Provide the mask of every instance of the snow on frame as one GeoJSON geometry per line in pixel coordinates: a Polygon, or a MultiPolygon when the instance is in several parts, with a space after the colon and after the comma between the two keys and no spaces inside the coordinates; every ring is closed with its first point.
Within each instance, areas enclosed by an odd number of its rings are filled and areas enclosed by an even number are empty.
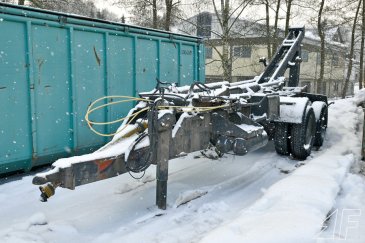
{"type": "MultiPolygon", "coordinates": [[[[343,188],[342,183],[354,174],[349,174],[350,167],[360,160],[361,141],[355,132],[359,129],[361,110],[357,105],[365,99],[365,88],[352,99],[344,100],[337,100],[330,111],[330,118],[326,144],[327,150],[320,156],[314,159],[305,166],[299,168],[290,176],[278,182],[268,189],[263,196],[250,207],[242,211],[236,219],[216,229],[204,237],[200,242],[289,242],[312,242],[321,241],[323,237],[322,227],[328,213],[336,206],[335,202],[339,192],[343,190],[350,191],[357,187],[353,184],[343,188]]],[[[365,211],[365,207],[362,201],[365,197],[365,187],[355,200],[351,199],[356,206],[349,207],[365,211]]],[[[365,241],[365,233],[361,234],[357,232],[352,240],[359,243],[365,241]]],[[[359,229],[365,229],[365,216],[359,229]]],[[[358,179],[365,186],[365,178],[358,179]]]]}
{"type": "MultiPolygon", "coordinates": [[[[151,166],[146,172],[146,176],[140,180],[135,180],[126,174],[107,180],[79,187],[73,191],[59,188],[54,198],[45,204],[38,201],[39,189],[30,183],[33,176],[25,176],[19,180],[9,181],[0,186],[0,243],[34,242],[197,242],[206,240],[217,231],[227,232],[222,242],[230,242],[229,234],[240,242],[296,242],[302,242],[333,243],[333,241],[317,238],[322,226],[320,217],[326,209],[359,208],[365,212],[365,181],[362,176],[351,173],[359,160],[362,110],[356,106],[356,98],[343,100],[337,100],[329,109],[329,126],[324,146],[305,161],[301,162],[275,154],[271,142],[267,147],[243,156],[227,156],[218,161],[203,159],[193,159],[193,155],[171,161],[169,165],[168,206],[166,211],[159,210],[154,206],[155,192],[155,170],[151,166]],[[235,225],[238,227],[228,228],[238,222],[250,221],[256,225],[235,225]],[[272,239],[264,239],[264,234],[271,235],[272,239]],[[242,227],[248,227],[247,235],[242,227]],[[305,209],[307,213],[296,209],[305,209]],[[305,237],[300,240],[297,235],[305,237]],[[318,206],[321,199],[324,203],[318,206]]],[[[358,230],[350,229],[347,241],[342,240],[337,242],[364,243],[365,216],[361,216],[358,230]]],[[[332,232],[333,219],[330,219],[328,230],[319,236],[325,237],[332,232]]],[[[336,237],[344,237],[336,232],[336,237]]]]}

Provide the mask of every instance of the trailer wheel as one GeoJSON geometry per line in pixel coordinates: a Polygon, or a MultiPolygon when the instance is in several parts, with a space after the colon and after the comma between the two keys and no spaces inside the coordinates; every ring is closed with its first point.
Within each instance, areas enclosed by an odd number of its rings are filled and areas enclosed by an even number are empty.
{"type": "Polygon", "coordinates": [[[313,108],[309,108],[306,112],[305,116],[302,123],[298,124],[292,124],[291,131],[291,150],[293,157],[297,159],[304,160],[310,155],[314,140],[316,129],[316,122],[314,113],[313,108]]]}
{"type": "Polygon", "coordinates": [[[323,144],[327,127],[328,121],[328,108],[325,102],[315,101],[317,102],[313,102],[312,106],[314,110],[316,117],[316,132],[314,141],[313,146],[317,147],[321,147],[323,144]]]}
{"type": "Polygon", "coordinates": [[[289,155],[290,153],[290,141],[289,136],[290,138],[289,128],[289,124],[280,122],[281,123],[275,123],[274,143],[276,152],[281,155],[289,155]]]}

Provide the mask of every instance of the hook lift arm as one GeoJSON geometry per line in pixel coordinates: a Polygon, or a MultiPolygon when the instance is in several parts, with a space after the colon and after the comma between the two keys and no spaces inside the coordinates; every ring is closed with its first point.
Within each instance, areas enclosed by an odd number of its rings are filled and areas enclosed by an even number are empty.
{"type": "Polygon", "coordinates": [[[151,164],[156,165],[156,204],[161,209],[166,209],[168,170],[168,161],[191,152],[201,151],[213,145],[219,154],[231,152],[238,155],[243,155],[249,152],[265,146],[269,139],[273,125],[280,123],[294,124],[301,123],[303,119],[292,116],[291,109],[301,112],[304,116],[308,108],[309,101],[324,101],[327,105],[327,98],[324,96],[304,93],[305,88],[291,87],[298,85],[299,75],[300,44],[304,35],[304,28],[290,29],[288,36],[280,47],[273,59],[262,74],[254,79],[234,83],[222,82],[209,84],[195,83],[190,86],[177,87],[173,85],[159,81],[155,90],[145,93],[140,93],[139,103],[131,110],[129,115],[111,142],[92,154],[58,160],[53,165],[53,169],[47,172],[38,174],[33,178],[33,184],[40,185],[41,195],[41,200],[45,201],[55,193],[55,189],[59,186],[73,190],[75,187],[105,179],[129,172],[144,172],[151,164]],[[287,68],[292,69],[288,83],[283,76],[287,68]]]}

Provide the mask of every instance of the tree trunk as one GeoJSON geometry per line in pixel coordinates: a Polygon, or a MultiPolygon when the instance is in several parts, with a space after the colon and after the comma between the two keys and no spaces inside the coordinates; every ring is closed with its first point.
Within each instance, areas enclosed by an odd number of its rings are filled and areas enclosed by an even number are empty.
{"type": "Polygon", "coordinates": [[[229,55],[230,51],[229,29],[229,16],[230,4],[230,0],[221,0],[222,14],[222,23],[223,39],[222,37],[223,45],[223,56],[222,63],[224,80],[231,82],[231,66],[232,56],[229,55]]]}
{"type": "Polygon", "coordinates": [[[322,17],[324,6],[325,0],[322,0],[320,6],[320,8],[318,14],[318,19],[317,26],[318,32],[320,39],[320,72],[319,77],[317,81],[317,93],[319,93],[319,91],[322,91],[324,75],[325,59],[325,36],[324,27],[322,21],[322,17]]]}
{"type": "MultiPolygon", "coordinates": [[[[46,8],[45,7],[46,2],[44,2],[37,0],[29,0],[30,4],[31,2],[32,7],[42,8],[46,8]]],[[[93,17],[92,15],[91,17],[93,17]]]]}
{"type": "Polygon", "coordinates": [[[173,3],[173,0],[165,0],[166,13],[165,14],[165,24],[164,28],[167,32],[168,31],[170,30],[171,20],[171,15],[173,3]]]}
{"type": "Polygon", "coordinates": [[[233,58],[229,56],[229,40],[227,39],[221,41],[223,41],[222,61],[223,75],[223,79],[230,82],[231,80],[231,76],[230,69],[231,71],[230,64],[230,59],[233,58]]]}
{"type": "Polygon", "coordinates": [[[24,5],[25,1],[26,0],[18,0],[18,5],[24,5]]]}
{"type": "Polygon", "coordinates": [[[221,40],[217,46],[222,46],[222,52],[220,49],[213,47],[219,56],[223,71],[223,79],[230,82],[232,81],[232,76],[233,54],[233,50],[231,42],[231,29],[235,23],[241,15],[243,11],[248,5],[251,1],[243,1],[236,9],[231,9],[230,2],[232,0],[211,0],[217,20],[219,25],[222,30],[222,34],[220,36],[221,40]],[[237,13],[234,18],[231,15],[237,11],[237,13]],[[220,3],[220,10],[217,5],[216,1],[220,3]]]}
{"type": "Polygon", "coordinates": [[[364,84],[364,51],[365,33],[365,1],[363,0],[362,13],[362,27],[361,40],[360,57],[360,68],[359,73],[360,71],[359,78],[359,88],[362,89],[364,84]]]}
{"type": "Polygon", "coordinates": [[[289,29],[289,23],[290,19],[291,11],[292,0],[287,0],[287,10],[286,14],[285,29],[285,36],[287,36],[289,29]]]}
{"type": "Polygon", "coordinates": [[[266,24],[267,44],[268,58],[270,61],[272,56],[271,51],[271,43],[270,45],[271,40],[269,39],[271,39],[270,30],[270,23],[269,8],[269,4],[268,0],[265,1],[266,18],[266,24]]]}
{"type": "Polygon", "coordinates": [[[353,65],[353,56],[354,52],[355,36],[356,26],[358,15],[362,1],[360,0],[359,0],[358,7],[357,7],[355,16],[352,28],[351,39],[350,50],[348,67],[345,81],[342,92],[342,98],[345,98],[347,91],[353,65]]]}
{"type": "Polygon", "coordinates": [[[152,4],[153,20],[153,28],[156,29],[158,28],[157,10],[157,0],[152,0],[152,4]]]}
{"type": "Polygon", "coordinates": [[[281,0],[277,0],[277,3],[275,15],[274,29],[273,42],[274,40],[272,47],[272,54],[274,55],[276,53],[278,41],[278,25],[279,13],[281,0]]]}

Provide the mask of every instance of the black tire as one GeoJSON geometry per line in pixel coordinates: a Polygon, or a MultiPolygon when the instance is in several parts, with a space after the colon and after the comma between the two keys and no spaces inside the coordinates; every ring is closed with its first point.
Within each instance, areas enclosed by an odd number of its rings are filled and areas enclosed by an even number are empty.
{"type": "Polygon", "coordinates": [[[317,147],[321,147],[323,144],[327,127],[328,123],[328,108],[326,104],[324,104],[321,109],[319,118],[316,121],[316,132],[314,140],[313,146],[317,147]]]}
{"type": "Polygon", "coordinates": [[[281,123],[275,123],[274,143],[276,152],[281,155],[289,155],[290,153],[290,141],[289,136],[290,138],[289,128],[289,124],[287,123],[283,123],[279,122],[281,123]]]}
{"type": "Polygon", "coordinates": [[[299,124],[292,124],[291,129],[291,150],[293,157],[300,160],[304,160],[310,155],[314,140],[316,128],[316,124],[315,115],[313,109],[309,108],[306,113],[304,117],[303,122],[299,124]]]}

